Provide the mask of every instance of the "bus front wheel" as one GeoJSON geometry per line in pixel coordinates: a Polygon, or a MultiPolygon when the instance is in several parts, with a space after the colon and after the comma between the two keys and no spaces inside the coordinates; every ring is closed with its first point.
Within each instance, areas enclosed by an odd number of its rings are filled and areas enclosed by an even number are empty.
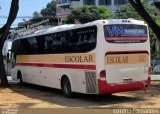
{"type": "Polygon", "coordinates": [[[62,86],[61,84],[62,88],[62,91],[64,96],[68,98],[69,98],[73,97],[73,93],[71,89],[71,85],[69,79],[67,77],[63,77],[65,78],[62,78],[62,86]]]}
{"type": "Polygon", "coordinates": [[[23,85],[24,84],[21,72],[19,70],[17,76],[18,74],[18,78],[20,85],[23,85]]]}

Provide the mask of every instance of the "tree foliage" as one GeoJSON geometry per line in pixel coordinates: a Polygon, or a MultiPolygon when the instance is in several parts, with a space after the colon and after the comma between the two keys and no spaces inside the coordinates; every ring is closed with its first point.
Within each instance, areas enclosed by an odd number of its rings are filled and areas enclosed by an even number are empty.
{"type": "MultiPolygon", "coordinates": [[[[141,2],[142,4],[143,5],[139,6],[136,1],[137,0],[133,1],[134,0],[129,0],[130,2],[129,1],[128,3],[124,5],[119,9],[115,12],[114,18],[124,18],[122,19],[132,18],[140,20],[143,20],[147,22],[149,26],[153,23],[150,24],[150,21],[147,21],[146,20],[147,17],[150,16],[150,19],[148,20],[152,19],[151,22],[155,21],[153,22],[157,25],[155,26],[160,26],[160,16],[157,15],[158,11],[159,11],[155,6],[151,5],[150,6],[146,0],[144,0],[138,1],[138,3],[141,2]],[[141,10],[143,9],[144,8],[144,11],[145,9],[146,13],[144,13],[140,15],[137,11],[142,12],[141,10]],[[144,7],[141,9],[142,8],[140,8],[136,10],[137,9],[133,8],[136,7],[136,6],[141,7],[144,7]],[[134,7],[132,7],[133,2],[135,2],[136,4],[135,3],[134,7]],[[141,15],[148,13],[148,16],[147,15],[143,16],[141,15]],[[130,3],[132,1],[132,4],[130,3]]],[[[153,57],[156,57],[158,54],[155,46],[157,38],[156,33],[155,35],[155,31],[153,31],[153,28],[152,30],[150,26],[149,29],[150,36],[151,48],[151,55],[153,55],[153,57]]]]}
{"type": "MultiPolygon", "coordinates": [[[[146,20],[142,18],[138,13],[132,6],[129,2],[128,3],[124,5],[114,13],[114,18],[119,18],[124,19],[133,18],[139,20],[146,20]]],[[[157,15],[158,9],[154,6],[148,4],[147,1],[143,0],[141,0],[142,3],[145,9],[150,15],[155,22],[159,25],[160,25],[160,16],[157,15]]],[[[150,37],[153,38],[155,38],[156,37],[154,33],[151,29],[149,29],[150,33],[150,37]]]]}
{"type": "MultiPolygon", "coordinates": [[[[129,2],[128,2],[124,5],[114,13],[114,18],[120,18],[124,19],[131,18],[138,19],[142,20],[143,19],[129,2]]],[[[142,3],[146,11],[150,14],[153,19],[154,19],[158,16],[156,15],[157,13],[157,8],[155,6],[151,5],[150,6],[146,0],[141,0],[142,3]]]]}
{"type": "Polygon", "coordinates": [[[17,15],[19,7],[19,0],[12,0],[9,14],[6,24],[1,28],[0,29],[0,85],[4,87],[7,87],[8,86],[8,82],[5,70],[3,58],[2,51],[4,44],[4,43],[7,38],[9,31],[10,27],[14,21],[17,15]]]}
{"type": "Polygon", "coordinates": [[[33,13],[33,17],[35,18],[42,17],[42,14],[37,11],[36,11],[34,12],[33,13]]]}
{"type": "Polygon", "coordinates": [[[33,19],[32,17],[31,22],[32,24],[37,23],[44,20],[45,18],[46,20],[49,19],[49,22],[48,23],[53,25],[57,25],[58,20],[57,19],[55,16],[56,16],[56,2],[57,1],[53,0],[47,4],[45,8],[43,8],[40,12],[36,11],[33,12],[33,19]]]}
{"type": "Polygon", "coordinates": [[[33,16],[34,18],[39,17],[46,17],[44,16],[48,17],[49,16],[53,16],[53,18],[56,14],[56,1],[53,0],[47,4],[45,8],[43,8],[40,12],[36,11],[33,13],[33,16]]]}
{"type": "Polygon", "coordinates": [[[144,7],[143,2],[147,2],[144,0],[128,0],[131,5],[135,10],[136,11],[137,11],[139,15],[143,18],[150,27],[155,34],[157,39],[160,40],[160,36],[159,31],[160,33],[160,27],[156,22],[153,17],[155,14],[156,13],[150,13],[150,12],[146,10],[145,5],[144,7]]]}
{"type": "Polygon", "coordinates": [[[43,8],[40,13],[44,16],[55,16],[56,14],[56,2],[53,0],[51,2],[47,4],[46,8],[43,8]]]}
{"type": "Polygon", "coordinates": [[[112,18],[112,14],[106,7],[102,6],[96,7],[98,6],[94,6],[84,5],[86,6],[79,7],[71,10],[67,17],[66,16],[65,23],[73,23],[76,21],[74,20],[79,20],[79,22],[84,23],[90,22],[98,19],[105,19],[112,18]]]}

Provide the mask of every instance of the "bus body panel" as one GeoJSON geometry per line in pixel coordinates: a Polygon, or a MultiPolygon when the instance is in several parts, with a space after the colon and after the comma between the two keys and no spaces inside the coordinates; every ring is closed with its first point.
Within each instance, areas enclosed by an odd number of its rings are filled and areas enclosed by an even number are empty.
{"type": "MultiPolygon", "coordinates": [[[[17,72],[15,74],[19,73],[18,72],[18,71],[22,72],[23,80],[24,82],[38,85],[42,85],[48,87],[59,89],[61,89],[61,79],[64,75],[68,77],[70,81],[73,93],[74,92],[83,93],[87,93],[86,86],[86,82],[85,73],[87,71],[77,69],[76,70],[70,69],[62,69],[56,68],[40,67],[24,66],[19,67],[21,68],[17,68],[17,72]]],[[[87,70],[88,73],[89,72],[96,72],[93,70],[87,70]]],[[[96,88],[96,92],[93,94],[98,94],[98,88],[96,88]]],[[[15,68],[16,70],[16,67],[15,68]]],[[[15,76],[16,78],[16,75],[15,76]]]]}
{"type": "MultiPolygon", "coordinates": [[[[13,79],[17,79],[18,70],[22,73],[23,81],[29,83],[38,85],[42,85],[48,87],[54,88],[61,89],[61,82],[62,76],[66,76],[69,78],[73,92],[87,93],[88,95],[91,91],[92,85],[89,85],[85,82],[88,82],[88,76],[94,75],[95,80],[96,82],[96,67],[95,63],[96,59],[94,51],[92,51],[92,52],[84,54],[50,54],[46,56],[47,55],[23,55],[17,56],[16,65],[15,65],[12,73],[13,79]],[[77,63],[72,62],[76,60],[81,62],[77,63]],[[73,57],[72,60],[70,58],[70,62],[68,57],[73,57]],[[89,61],[88,62],[88,63],[85,62],[89,61]]],[[[98,89],[97,84],[95,81],[94,90],[94,94],[98,94],[98,89]]]]}
{"type": "MultiPolygon", "coordinates": [[[[130,43],[126,44],[122,43],[110,43],[106,42],[104,34],[99,34],[99,36],[97,46],[97,70],[98,80],[99,92],[100,94],[113,93],[118,92],[127,91],[144,90],[145,88],[150,86],[150,76],[149,72],[150,64],[150,50],[149,35],[147,36],[148,40],[142,43],[130,43]],[[114,54],[119,57],[126,55],[126,56],[130,55],[131,56],[132,54],[133,58],[129,61],[132,63],[128,63],[126,64],[120,62],[125,62],[125,60],[122,61],[122,58],[117,58],[120,63],[110,64],[106,62],[107,60],[107,56],[112,57],[114,54]],[[105,71],[106,78],[101,78],[100,75],[101,71],[105,71]],[[142,61],[136,61],[133,59],[140,59],[139,56],[141,56],[142,54],[142,60],[145,55],[145,60],[141,62],[142,61]]],[[[122,21],[120,22],[116,22],[112,23],[106,22],[105,24],[101,24],[101,27],[99,27],[99,32],[103,32],[103,26],[107,24],[107,25],[118,24],[123,24],[122,21]]],[[[139,25],[143,25],[147,27],[145,24],[140,24],[139,22],[139,25]]],[[[109,61],[113,63],[113,59],[109,61]]]]}
{"type": "MultiPolygon", "coordinates": [[[[104,26],[106,25],[123,24],[121,25],[130,24],[142,25],[147,26],[141,21],[132,20],[127,20],[127,23],[125,23],[120,19],[118,20],[101,20],[82,25],[77,25],[74,29],[74,26],[68,28],[70,30],[80,28],[92,26],[97,26],[97,38],[96,45],[95,49],[85,52],[70,53],[54,54],[30,55],[30,57],[26,57],[22,55],[17,57],[16,64],[12,71],[13,79],[17,79],[17,73],[18,71],[22,72],[24,82],[45,86],[53,88],[61,89],[61,80],[64,75],[68,77],[70,81],[72,91],[75,92],[87,94],[103,94],[119,92],[126,91],[130,91],[141,90],[145,89],[145,86],[149,87],[150,83],[149,69],[150,65],[150,56],[149,35],[147,41],[142,43],[124,43],[126,44],[120,43],[110,43],[106,41],[104,31],[104,26]],[[108,55],[110,57],[114,56],[111,54],[115,54],[117,56],[123,57],[124,55],[138,57],[140,54],[145,55],[146,59],[144,62],[140,63],[131,60],[131,63],[123,64],[110,64],[106,63],[108,55]],[[19,57],[22,57],[22,61],[18,63],[19,57]],[[101,77],[101,73],[105,75],[105,77],[101,77]],[[85,56],[89,58],[88,62],[85,56]],[[95,59],[93,61],[91,56],[95,59]],[[36,59],[38,58],[44,58],[42,59],[36,59]],[[67,59],[64,57],[67,56],[67,59]]],[[[66,25],[66,28],[62,29],[55,29],[55,31],[51,31],[44,34],[46,35],[53,32],[59,32],[63,31],[68,30],[66,25]]],[[[91,32],[87,30],[79,33],[91,32]]],[[[33,35],[40,37],[38,33],[38,35],[33,35]]],[[[79,39],[82,40],[82,38],[79,39]]]]}
{"type": "Polygon", "coordinates": [[[98,80],[99,92],[99,94],[105,94],[110,93],[108,94],[113,93],[121,92],[130,91],[134,91],[148,89],[150,85],[150,77],[148,77],[148,79],[144,81],[131,82],[125,83],[121,83],[109,84],[104,80],[98,80]]]}

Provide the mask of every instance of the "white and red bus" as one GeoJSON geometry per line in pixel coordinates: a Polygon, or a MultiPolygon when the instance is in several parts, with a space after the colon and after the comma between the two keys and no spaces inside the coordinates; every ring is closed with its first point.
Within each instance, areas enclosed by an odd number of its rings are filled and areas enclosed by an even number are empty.
{"type": "Polygon", "coordinates": [[[63,93],[66,97],[71,97],[75,91],[76,93],[93,94],[107,94],[126,91],[144,90],[145,88],[150,86],[150,45],[149,40],[148,29],[147,25],[142,21],[131,19],[111,19],[109,20],[99,20],[84,24],[63,25],[51,28],[34,34],[29,36],[18,38],[13,41],[12,48],[12,61],[13,65],[12,74],[12,78],[15,80],[20,80],[21,83],[24,82],[53,88],[62,89],[63,93]]]}

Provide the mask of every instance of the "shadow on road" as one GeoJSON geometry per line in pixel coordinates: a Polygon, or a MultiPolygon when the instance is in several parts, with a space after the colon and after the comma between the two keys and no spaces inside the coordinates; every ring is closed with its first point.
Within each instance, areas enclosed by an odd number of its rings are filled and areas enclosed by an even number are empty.
{"type": "MultiPolygon", "coordinates": [[[[25,96],[29,99],[33,99],[40,100],[40,102],[38,103],[44,102],[46,102],[50,104],[51,105],[59,105],[63,107],[74,107],[93,108],[101,108],[106,107],[111,108],[115,106],[116,105],[121,105],[121,103],[128,103],[128,104],[132,102],[144,101],[145,100],[142,96],[144,95],[139,95],[139,93],[138,92],[133,94],[132,92],[129,92],[129,95],[120,94],[106,95],[91,95],[77,94],[76,93],[74,98],[65,98],[62,94],[60,90],[58,90],[50,88],[34,85],[28,84],[23,85],[25,86],[21,86],[17,84],[11,84],[11,85],[10,89],[16,93],[25,96]]],[[[24,108],[31,107],[37,104],[37,103],[33,103],[21,102],[16,104],[19,106],[24,108]]],[[[141,94],[144,94],[142,91],[141,94]]]]}

